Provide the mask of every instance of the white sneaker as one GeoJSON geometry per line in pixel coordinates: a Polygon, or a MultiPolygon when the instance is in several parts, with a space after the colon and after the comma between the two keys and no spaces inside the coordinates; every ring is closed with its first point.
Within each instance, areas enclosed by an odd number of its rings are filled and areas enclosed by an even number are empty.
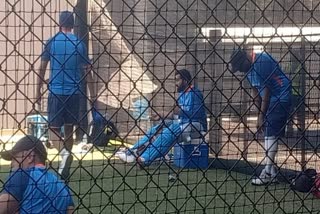
{"type": "Polygon", "coordinates": [[[251,184],[253,185],[262,186],[260,185],[265,185],[273,183],[278,183],[278,181],[276,177],[277,176],[273,176],[270,174],[266,173],[262,171],[262,172],[259,177],[252,179],[251,184]]]}
{"type": "Polygon", "coordinates": [[[146,166],[145,163],[145,159],[141,157],[138,157],[137,160],[137,164],[138,162],[137,167],[140,167],[138,168],[143,169],[144,166],[146,166]]]}
{"type": "Polygon", "coordinates": [[[80,148],[81,148],[87,144],[88,143],[82,142],[77,143],[79,144],[75,144],[80,148]]]}
{"type": "Polygon", "coordinates": [[[89,151],[93,152],[93,144],[87,144],[87,143],[81,146],[81,153],[88,153],[89,151]]]}
{"type": "Polygon", "coordinates": [[[136,161],[136,157],[133,155],[129,155],[125,153],[118,153],[117,155],[119,159],[126,163],[132,163],[136,161]]]}
{"type": "Polygon", "coordinates": [[[168,178],[169,182],[173,182],[178,179],[177,178],[175,175],[171,174],[169,174],[168,178]]]}
{"type": "Polygon", "coordinates": [[[116,156],[118,157],[120,155],[128,153],[127,152],[127,150],[120,150],[116,152],[115,155],[116,156]]]}
{"type": "Polygon", "coordinates": [[[118,152],[127,152],[128,148],[119,148],[118,152]]]}
{"type": "Polygon", "coordinates": [[[145,159],[141,157],[139,157],[139,162],[143,164],[145,163],[145,159]]]}

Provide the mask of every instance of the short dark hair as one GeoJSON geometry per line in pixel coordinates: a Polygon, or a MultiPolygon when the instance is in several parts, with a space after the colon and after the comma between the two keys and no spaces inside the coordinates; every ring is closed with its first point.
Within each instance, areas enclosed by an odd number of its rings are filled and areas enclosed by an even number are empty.
{"type": "Polygon", "coordinates": [[[180,75],[181,79],[182,79],[188,82],[191,82],[192,78],[192,77],[189,71],[185,69],[180,69],[182,70],[177,70],[175,74],[176,75],[180,75]]]}
{"type": "Polygon", "coordinates": [[[233,73],[237,72],[240,68],[242,63],[247,59],[247,54],[245,50],[241,48],[240,48],[233,50],[233,51],[230,57],[230,61],[231,67],[232,65],[231,72],[233,73]]]}
{"type": "Polygon", "coordinates": [[[60,27],[73,28],[74,26],[74,17],[72,12],[68,11],[63,11],[60,13],[59,22],[60,27]]]}

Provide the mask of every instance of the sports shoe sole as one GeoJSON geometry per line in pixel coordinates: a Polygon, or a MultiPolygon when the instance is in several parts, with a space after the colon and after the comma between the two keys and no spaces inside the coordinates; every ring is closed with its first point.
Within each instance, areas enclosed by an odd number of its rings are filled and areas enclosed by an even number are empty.
{"type": "Polygon", "coordinates": [[[251,182],[251,185],[258,186],[263,186],[273,184],[279,184],[279,181],[277,179],[273,179],[273,180],[266,182],[257,183],[251,182]]]}

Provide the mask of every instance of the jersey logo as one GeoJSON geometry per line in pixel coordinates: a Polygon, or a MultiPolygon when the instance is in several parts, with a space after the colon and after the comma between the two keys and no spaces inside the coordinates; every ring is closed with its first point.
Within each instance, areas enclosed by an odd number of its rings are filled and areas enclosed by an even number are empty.
{"type": "Polygon", "coordinates": [[[272,77],[277,83],[278,85],[282,87],[283,86],[283,82],[280,78],[280,77],[275,74],[273,74],[272,77]]]}

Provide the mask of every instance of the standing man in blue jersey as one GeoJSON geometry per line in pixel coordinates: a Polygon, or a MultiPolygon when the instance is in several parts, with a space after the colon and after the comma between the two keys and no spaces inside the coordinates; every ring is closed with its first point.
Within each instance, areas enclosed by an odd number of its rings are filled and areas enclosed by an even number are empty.
{"type": "Polygon", "coordinates": [[[61,12],[59,21],[60,27],[60,31],[45,44],[41,59],[37,89],[37,100],[40,105],[41,97],[41,90],[47,65],[50,61],[49,93],[48,102],[49,137],[52,144],[59,152],[61,159],[58,172],[61,174],[62,179],[66,179],[69,177],[70,169],[73,159],[71,152],[73,144],[73,127],[79,125],[79,112],[81,95],[84,94],[83,82],[85,78],[92,98],[94,100],[93,83],[90,67],[90,62],[87,55],[86,47],[72,32],[74,25],[74,20],[73,13],[68,11],[61,12]],[[64,126],[64,136],[61,135],[61,127],[64,126]]]}
{"type": "Polygon", "coordinates": [[[276,183],[277,168],[276,167],[275,159],[278,149],[278,142],[285,134],[285,129],[291,105],[291,83],[280,67],[278,62],[269,54],[265,52],[258,54],[241,49],[237,49],[232,53],[230,62],[232,74],[238,71],[245,74],[252,87],[252,97],[254,101],[254,105],[258,108],[259,112],[257,124],[257,132],[264,132],[265,139],[264,146],[266,154],[265,161],[265,167],[259,176],[251,181],[253,185],[264,185],[270,183],[276,183]]]}
{"type": "Polygon", "coordinates": [[[7,180],[3,185],[0,195],[0,214],[9,214],[18,213],[22,214],[35,213],[60,213],[62,214],[73,213],[74,205],[69,189],[63,181],[59,180],[57,176],[47,170],[45,164],[47,157],[47,152],[42,142],[34,136],[27,135],[18,141],[11,150],[5,151],[0,154],[3,159],[10,161],[12,170],[7,180]]]}
{"type": "Polygon", "coordinates": [[[198,127],[198,132],[207,131],[207,123],[204,103],[203,96],[200,90],[192,84],[192,78],[190,72],[187,70],[183,69],[177,71],[175,75],[176,83],[178,93],[177,105],[173,109],[172,113],[164,118],[160,118],[158,114],[152,117],[155,120],[162,120],[160,124],[153,127],[147,132],[145,136],[129,149],[125,151],[119,152],[116,155],[125,162],[132,162],[137,161],[143,165],[150,165],[155,159],[163,157],[167,154],[170,149],[177,141],[189,125],[194,127],[198,127]],[[163,119],[171,119],[171,121],[165,123],[163,119]],[[173,122],[172,119],[178,120],[178,123],[173,122]]]}

